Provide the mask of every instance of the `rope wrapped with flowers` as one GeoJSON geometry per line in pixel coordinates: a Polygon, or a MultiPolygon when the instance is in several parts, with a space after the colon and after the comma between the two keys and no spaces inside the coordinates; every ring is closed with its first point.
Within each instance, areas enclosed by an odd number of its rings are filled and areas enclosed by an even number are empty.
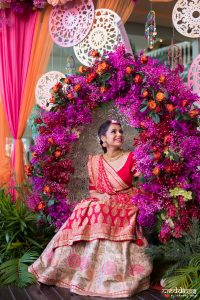
{"type": "Polygon", "coordinates": [[[131,199],[139,208],[138,223],[143,226],[151,227],[156,224],[159,232],[158,236],[161,242],[166,242],[172,237],[179,238],[188,227],[192,218],[199,218],[200,214],[199,204],[200,200],[200,170],[198,166],[200,155],[200,133],[197,128],[200,109],[195,104],[198,98],[183,82],[179,75],[177,70],[172,71],[168,67],[141,53],[138,58],[126,53],[122,44],[114,52],[106,53],[100,58],[98,52],[92,50],[91,55],[96,59],[92,67],[80,67],[76,75],[71,75],[64,78],[51,89],[52,96],[49,102],[54,104],[50,112],[38,109],[34,122],[34,130],[38,133],[31,149],[33,157],[26,171],[32,185],[33,192],[28,199],[28,205],[37,212],[41,219],[45,217],[58,228],[68,217],[70,213],[70,203],[66,200],[68,193],[67,186],[70,175],[73,171],[72,163],[69,157],[70,148],[73,142],[78,139],[83,126],[92,122],[92,111],[103,103],[114,101],[120,112],[125,115],[130,126],[138,129],[138,136],[133,140],[135,158],[140,176],[137,182],[138,193],[131,199]]]}

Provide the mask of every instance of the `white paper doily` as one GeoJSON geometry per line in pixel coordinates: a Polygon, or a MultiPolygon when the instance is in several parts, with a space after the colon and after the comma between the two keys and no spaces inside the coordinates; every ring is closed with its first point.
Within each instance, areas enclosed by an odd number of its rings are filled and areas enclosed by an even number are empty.
{"type": "Polygon", "coordinates": [[[62,6],[57,6],[54,8],[52,10],[49,21],[49,28],[50,34],[54,42],[59,45],[63,47],[70,47],[75,45],[81,42],[89,32],[91,28],[93,22],[94,16],[94,6],[92,0],[75,0],[69,2],[62,6]]]}
{"type": "Polygon", "coordinates": [[[92,28],[90,32],[84,39],[84,40],[74,47],[74,51],[77,58],[83,65],[89,66],[93,64],[93,58],[89,54],[91,50],[97,50],[101,55],[105,51],[113,51],[115,47],[118,43],[122,41],[120,32],[116,24],[119,19],[119,17],[116,13],[111,10],[107,9],[96,9],[95,12],[95,16],[92,28]]]}
{"type": "Polygon", "coordinates": [[[35,91],[36,103],[42,108],[46,110],[50,110],[53,105],[54,104],[49,104],[48,108],[46,105],[51,97],[50,89],[57,83],[59,82],[61,78],[65,78],[65,75],[60,72],[56,71],[50,71],[41,76],[36,85],[35,91]]]}
{"type": "Polygon", "coordinates": [[[196,38],[200,37],[200,1],[198,0],[178,0],[174,7],[173,11],[172,16],[173,23],[178,32],[179,32],[183,35],[192,38],[196,38]]]}
{"type": "Polygon", "coordinates": [[[188,75],[188,84],[191,89],[200,96],[200,53],[195,59],[192,64],[189,70],[188,75]]]}

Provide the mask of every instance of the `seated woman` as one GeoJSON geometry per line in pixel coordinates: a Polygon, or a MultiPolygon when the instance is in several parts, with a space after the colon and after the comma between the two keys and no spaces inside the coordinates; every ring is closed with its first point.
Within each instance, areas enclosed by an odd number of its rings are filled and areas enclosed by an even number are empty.
{"type": "Polygon", "coordinates": [[[89,157],[88,165],[90,197],[85,199],[78,203],[70,217],[63,225],[50,242],[40,257],[29,267],[29,271],[35,275],[38,281],[46,284],[69,288],[71,292],[83,295],[109,297],[116,298],[127,297],[146,289],[149,287],[149,279],[152,268],[151,261],[145,253],[147,242],[142,233],[141,229],[137,225],[137,218],[138,208],[132,203],[131,199],[135,191],[132,185],[133,178],[137,175],[133,153],[122,151],[122,145],[124,140],[123,133],[120,123],[109,120],[102,124],[99,129],[98,134],[104,154],[89,157]]]}

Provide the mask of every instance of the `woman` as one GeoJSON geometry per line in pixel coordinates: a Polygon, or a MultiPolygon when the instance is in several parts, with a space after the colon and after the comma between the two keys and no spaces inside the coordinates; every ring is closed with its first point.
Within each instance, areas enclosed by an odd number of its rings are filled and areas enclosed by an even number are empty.
{"type": "Polygon", "coordinates": [[[132,153],[123,151],[122,146],[124,140],[121,126],[119,122],[109,120],[102,124],[99,129],[98,134],[104,154],[101,155],[89,156],[88,168],[90,197],[82,200],[75,208],[71,216],[57,233],[39,258],[33,265],[29,267],[29,271],[35,275],[38,281],[46,284],[69,288],[72,292],[83,295],[110,297],[114,298],[127,297],[146,289],[149,287],[149,276],[152,270],[151,262],[144,252],[148,242],[143,236],[141,230],[136,223],[138,208],[132,203],[131,199],[135,191],[132,185],[133,177],[136,176],[135,162],[132,153]]]}

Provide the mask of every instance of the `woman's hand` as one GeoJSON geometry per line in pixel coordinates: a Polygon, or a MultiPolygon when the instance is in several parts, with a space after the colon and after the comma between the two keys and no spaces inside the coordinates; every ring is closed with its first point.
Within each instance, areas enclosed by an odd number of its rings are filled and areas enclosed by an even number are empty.
{"type": "Polygon", "coordinates": [[[100,199],[98,200],[102,200],[105,201],[110,199],[112,197],[110,195],[106,193],[102,194],[97,192],[90,192],[91,197],[94,197],[100,199]]]}

